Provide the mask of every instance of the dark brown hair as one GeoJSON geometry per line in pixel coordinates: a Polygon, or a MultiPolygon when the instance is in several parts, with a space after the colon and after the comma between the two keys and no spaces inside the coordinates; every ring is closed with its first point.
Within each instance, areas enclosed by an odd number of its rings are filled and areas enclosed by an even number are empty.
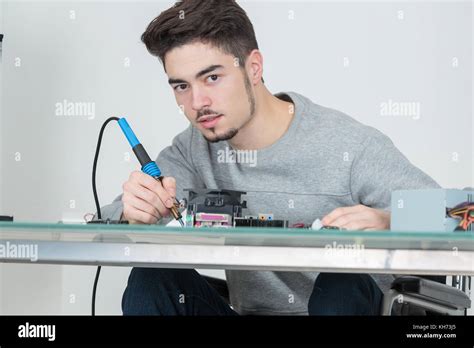
{"type": "Polygon", "coordinates": [[[151,54],[158,57],[164,65],[164,58],[167,52],[174,48],[196,41],[210,44],[239,59],[239,66],[243,68],[248,54],[258,46],[253,26],[244,10],[233,0],[184,0],[176,2],[174,6],[164,11],[149,24],[141,39],[151,54]]]}

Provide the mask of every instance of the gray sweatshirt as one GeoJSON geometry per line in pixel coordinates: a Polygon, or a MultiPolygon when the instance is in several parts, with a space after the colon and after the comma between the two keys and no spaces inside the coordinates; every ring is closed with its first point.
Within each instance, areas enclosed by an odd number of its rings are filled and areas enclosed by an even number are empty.
{"type": "MultiPolygon", "coordinates": [[[[335,110],[318,105],[302,95],[292,92],[286,92],[275,95],[281,99],[293,102],[295,114],[287,132],[276,142],[270,146],[255,152],[235,153],[228,142],[208,143],[198,130],[191,126],[174,138],[172,145],[162,150],[156,160],[164,175],[176,177],[178,199],[184,197],[183,188],[210,188],[238,190],[247,192],[245,198],[248,208],[244,215],[273,214],[275,219],[288,219],[290,224],[299,223],[309,224],[317,218],[321,218],[338,207],[362,204],[375,208],[389,210],[391,191],[401,189],[439,188],[438,184],[422,171],[410,163],[406,157],[397,149],[389,138],[374,128],[364,125],[347,115],[335,110]]],[[[318,272],[252,271],[226,270],[232,306],[239,314],[268,315],[279,314],[306,315],[308,302],[318,272]]],[[[103,208],[103,216],[118,220],[122,211],[120,196],[112,204],[103,208]]],[[[387,290],[392,279],[390,275],[373,275],[382,290],[387,290]]]]}

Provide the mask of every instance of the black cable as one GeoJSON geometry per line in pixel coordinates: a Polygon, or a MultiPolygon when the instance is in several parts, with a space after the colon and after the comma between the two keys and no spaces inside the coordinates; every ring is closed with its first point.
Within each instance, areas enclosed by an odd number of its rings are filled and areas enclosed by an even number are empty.
{"type": "MultiPolygon", "coordinates": [[[[109,117],[103,124],[100,130],[94,158],[93,166],[92,171],[92,186],[95,203],[96,207],[97,215],[97,219],[100,220],[102,219],[101,210],[98,198],[96,186],[96,173],[98,158],[100,150],[103,134],[108,123],[112,121],[117,121],[120,119],[116,117],[109,117]]],[[[101,269],[101,266],[98,266],[97,268],[92,294],[92,316],[95,316],[95,304],[97,285],[101,269]]]]}
{"type": "Polygon", "coordinates": [[[103,135],[105,129],[108,123],[112,121],[117,121],[120,119],[116,117],[109,117],[103,124],[100,130],[94,159],[92,171],[92,186],[97,213],[97,217],[100,221],[101,217],[101,211],[97,193],[96,184],[96,171],[98,159],[99,154],[103,135]]]}
{"type": "Polygon", "coordinates": [[[96,293],[98,281],[100,274],[101,270],[101,266],[98,266],[97,269],[94,282],[92,296],[92,308],[91,310],[92,316],[95,316],[95,311],[96,293]]]}

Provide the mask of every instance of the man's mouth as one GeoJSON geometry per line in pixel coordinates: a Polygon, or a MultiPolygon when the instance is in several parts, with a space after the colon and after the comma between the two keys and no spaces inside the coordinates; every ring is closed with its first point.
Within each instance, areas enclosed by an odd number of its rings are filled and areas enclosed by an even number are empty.
{"type": "Polygon", "coordinates": [[[203,116],[198,119],[198,123],[204,127],[205,128],[213,128],[219,121],[222,117],[223,115],[221,114],[219,115],[207,115],[203,116]]]}

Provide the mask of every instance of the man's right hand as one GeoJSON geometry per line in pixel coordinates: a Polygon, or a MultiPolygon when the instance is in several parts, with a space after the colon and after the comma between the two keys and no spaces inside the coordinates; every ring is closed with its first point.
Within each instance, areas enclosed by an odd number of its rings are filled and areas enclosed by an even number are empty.
{"type": "Polygon", "coordinates": [[[129,221],[130,224],[153,224],[162,218],[170,214],[169,210],[174,204],[176,193],[176,180],[172,177],[164,177],[161,182],[146,174],[140,171],[134,171],[123,185],[123,193],[122,197],[123,207],[123,211],[122,218],[129,221]]]}

